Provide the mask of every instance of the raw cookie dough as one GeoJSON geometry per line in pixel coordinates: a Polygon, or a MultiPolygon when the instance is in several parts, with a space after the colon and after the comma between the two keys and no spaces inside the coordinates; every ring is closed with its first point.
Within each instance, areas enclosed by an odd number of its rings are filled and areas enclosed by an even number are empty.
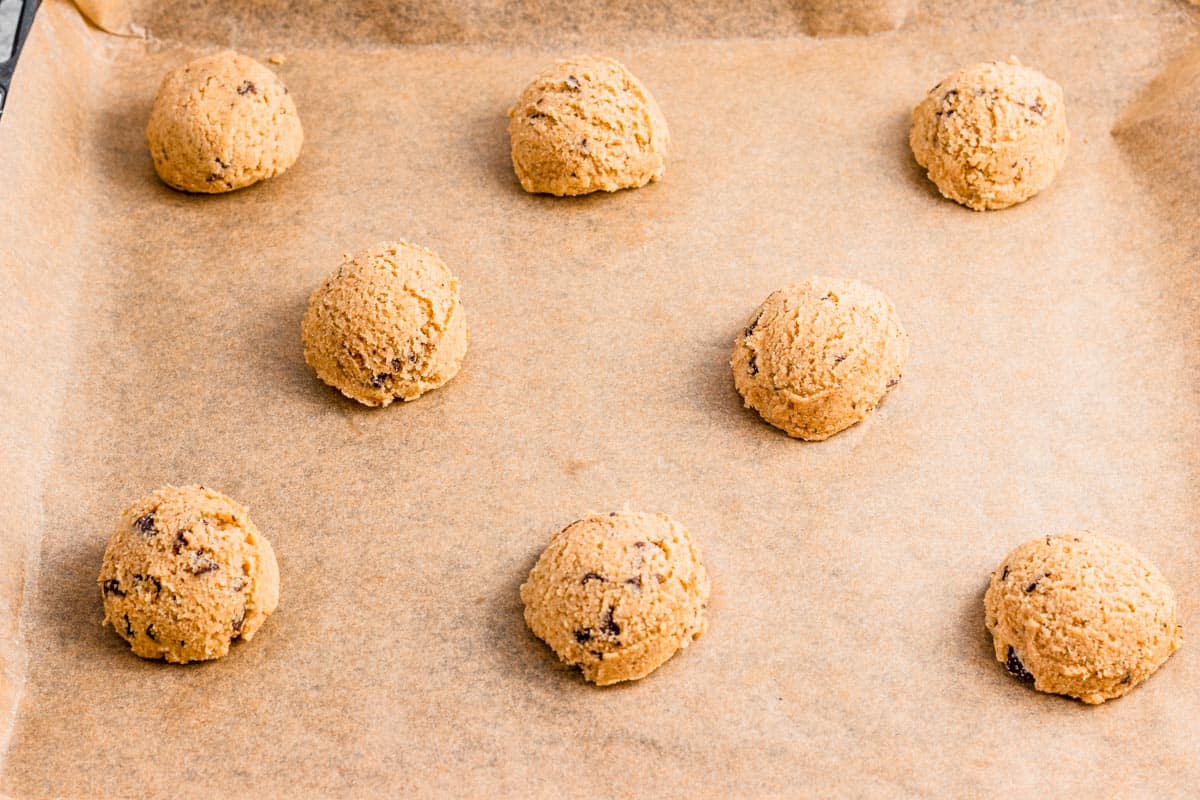
{"type": "Polygon", "coordinates": [[[976,210],[1001,209],[1022,202],[1048,187],[1065,161],[1069,140],[1062,88],[1046,76],[1012,59],[1008,62],[988,62],[960,69],[935,86],[913,110],[910,145],[916,159],[944,196],[976,210]]]}
{"type": "Polygon", "coordinates": [[[992,575],[985,597],[986,626],[992,634],[996,657],[1015,677],[1032,682],[1039,691],[1072,696],[1094,705],[1126,694],[1157,670],[1183,643],[1174,593],[1160,572],[1129,545],[1111,537],[1084,531],[1069,531],[1031,540],[1014,549],[992,575]]]}
{"type": "Polygon", "coordinates": [[[105,619],[140,657],[179,663],[215,659],[226,655],[234,639],[250,640],[277,606],[279,595],[279,571],[272,547],[250,520],[246,508],[221,493],[199,486],[165,486],[133,503],[124,513],[108,544],[99,578],[105,611],[105,619]]]}
{"type": "Polygon", "coordinates": [[[669,140],[668,126],[652,95],[621,63],[607,57],[578,57],[558,61],[531,82],[508,113],[513,167],[525,191],[563,196],[640,187],[663,176],[669,140]]]}
{"type": "Polygon", "coordinates": [[[731,361],[734,381],[747,407],[757,410],[763,419],[793,437],[813,441],[823,440],[865,419],[900,380],[909,351],[908,338],[890,301],[882,293],[861,281],[815,277],[773,292],[762,304],[736,340],[731,361]]]}
{"type": "Polygon", "coordinates": [[[312,293],[301,327],[305,359],[322,380],[349,397],[369,406],[386,406],[396,399],[411,400],[448,382],[458,373],[467,350],[469,333],[456,279],[435,252],[401,241],[381,243],[347,260],[312,293]]]}
{"type": "Polygon", "coordinates": [[[710,590],[709,579],[688,530],[665,514],[614,513],[586,516],[554,535],[520,590],[527,626],[550,646],[564,663],[578,666],[586,679],[600,685],[639,679],[651,673],[706,630],[705,611],[710,590]]]}
{"type": "Polygon", "coordinates": [[[280,174],[293,165],[301,151],[303,132],[295,104],[276,74],[250,57],[228,50],[193,60],[166,75],[155,100],[146,131],[147,141],[157,174],[168,186],[189,192],[216,193],[232,191],[280,174]]]}

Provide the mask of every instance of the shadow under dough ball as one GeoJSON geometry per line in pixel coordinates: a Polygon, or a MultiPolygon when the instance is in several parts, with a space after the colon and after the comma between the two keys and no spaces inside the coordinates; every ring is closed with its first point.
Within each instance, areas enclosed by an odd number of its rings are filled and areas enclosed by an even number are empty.
{"type": "Polygon", "coordinates": [[[221,193],[236,190],[283,173],[295,163],[302,147],[303,131],[294,101],[275,73],[250,57],[228,50],[196,59],[168,73],[163,80],[153,106],[145,135],[156,171],[163,182],[174,188],[192,193],[221,193]]]}
{"type": "Polygon", "coordinates": [[[548,644],[564,663],[578,667],[586,680],[602,685],[644,678],[705,632],[707,624],[704,616],[710,591],[709,578],[693,540],[686,528],[665,514],[615,513],[585,516],[554,535],[520,590],[525,619],[532,632],[548,644]]]}
{"type": "Polygon", "coordinates": [[[526,192],[567,196],[640,187],[663,177],[670,136],[666,122],[652,95],[621,63],[609,58],[583,56],[559,61],[534,78],[508,113],[513,169],[526,192]]]}
{"type": "Polygon", "coordinates": [[[913,110],[909,141],[914,156],[944,196],[975,210],[1002,209],[1029,199],[1050,185],[1066,158],[1069,140],[1062,87],[1041,73],[1012,59],[1008,62],[987,62],[957,70],[933,88],[913,110]]]}
{"type": "Polygon", "coordinates": [[[1092,705],[1125,695],[1156,671],[1183,644],[1174,592],[1157,568],[1126,543],[1111,537],[1086,531],[1070,531],[1032,539],[1012,550],[992,575],[985,597],[985,623],[993,638],[996,658],[1013,674],[1043,692],[1068,695],[1092,705]]]}
{"type": "Polygon", "coordinates": [[[813,277],[774,292],[764,301],[736,340],[731,361],[734,382],[747,407],[756,410],[763,419],[795,438],[819,442],[865,419],[900,380],[909,352],[909,339],[890,301],[878,290],[857,280],[813,277]]]}
{"type": "Polygon", "coordinates": [[[381,243],[347,260],[312,293],[301,326],[305,360],[321,379],[354,400],[369,406],[386,406],[398,399],[409,401],[445,384],[458,373],[467,351],[469,336],[465,311],[460,300],[458,281],[435,252],[401,241],[381,243]]]}
{"type": "Polygon", "coordinates": [[[99,578],[107,623],[129,643],[137,656],[177,663],[215,659],[226,656],[234,639],[250,640],[276,608],[279,597],[279,572],[273,548],[252,522],[246,508],[221,493],[199,486],[164,486],[127,507],[108,544],[99,578]]]}

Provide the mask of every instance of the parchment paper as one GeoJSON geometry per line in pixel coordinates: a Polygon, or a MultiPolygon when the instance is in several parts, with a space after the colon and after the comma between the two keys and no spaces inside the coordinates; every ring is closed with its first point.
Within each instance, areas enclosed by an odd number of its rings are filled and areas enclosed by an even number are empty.
{"type": "Polygon", "coordinates": [[[1200,782],[1199,580],[1200,280],[1196,277],[1198,11],[1181,2],[761,4],[423,3],[86,3],[95,26],[64,0],[47,0],[23,55],[0,134],[0,452],[7,489],[0,494],[0,647],[5,745],[0,790],[14,797],[398,796],[615,797],[843,796],[1184,797],[1200,782]],[[1177,589],[1188,642],[1161,671],[1128,697],[1096,708],[1030,691],[994,661],[981,607],[989,571],[1021,540],[1071,526],[1120,534],[1159,564],[1177,589]],[[95,579],[106,540],[123,505],[164,482],[205,482],[245,502],[280,556],[282,604],[258,636],[219,662],[181,668],[142,661],[105,628],[95,579]],[[709,633],[646,680],[605,690],[586,685],[524,628],[517,588],[552,533],[584,512],[628,508],[672,513],[700,540],[714,583],[709,633]],[[913,338],[906,378],[873,418],[821,445],[792,441],[742,408],[726,366],[734,334],[769,291],[811,272],[862,277],[891,296],[913,338]],[[302,362],[298,324],[309,292],[345,252],[401,236],[435,249],[461,278],[473,336],[464,371],[447,386],[409,405],[366,410],[319,383],[302,362]],[[975,214],[939,197],[906,147],[910,106],[953,67],[1014,53],[1064,85],[1073,140],[1066,166],[1050,190],[1011,211],[975,214]],[[584,50],[622,58],[659,99],[674,136],[665,180],[642,190],[570,200],[523,194],[509,166],[505,111],[528,79],[552,57],[584,50]],[[141,132],[163,71],[225,44],[263,58],[278,52],[308,135],[300,161],[283,177],[227,196],[186,197],[156,181],[141,132]]]}

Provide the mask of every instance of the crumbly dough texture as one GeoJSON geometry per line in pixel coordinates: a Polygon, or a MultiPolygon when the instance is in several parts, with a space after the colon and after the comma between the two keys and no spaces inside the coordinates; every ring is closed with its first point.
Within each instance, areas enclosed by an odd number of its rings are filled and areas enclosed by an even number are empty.
{"type": "Polygon", "coordinates": [[[369,406],[386,406],[396,399],[409,401],[448,382],[458,373],[468,346],[469,334],[457,280],[435,252],[400,240],[382,243],[348,259],[313,292],[301,325],[305,359],[321,379],[347,396],[369,406]]]}
{"type": "Polygon", "coordinates": [[[706,631],[705,613],[710,590],[709,578],[688,530],[665,514],[616,513],[586,516],[554,535],[520,590],[526,622],[533,633],[546,642],[565,663],[579,667],[587,680],[602,685],[643,678],[706,631]]]}
{"type": "Polygon", "coordinates": [[[513,167],[522,186],[528,192],[565,196],[640,187],[663,177],[669,141],[668,125],[652,95],[621,63],[606,57],[577,57],[556,62],[528,85],[515,105],[508,111],[513,167]]]}
{"type": "Polygon", "coordinates": [[[279,597],[279,572],[273,548],[251,521],[246,508],[221,493],[199,486],[165,486],[133,503],[124,513],[108,544],[99,578],[107,623],[130,644],[138,656],[178,663],[216,659],[227,654],[234,639],[250,640],[276,608],[279,597]]]}
{"type": "Polygon", "coordinates": [[[1178,621],[1175,595],[1160,571],[1126,543],[1111,537],[1085,531],[1070,531],[1032,539],[1013,550],[992,575],[985,597],[986,626],[993,636],[996,657],[1013,675],[1034,685],[1039,691],[1068,695],[1094,705],[1126,694],[1152,674],[1182,645],[1182,628],[1178,621]]]}
{"type": "Polygon", "coordinates": [[[813,277],[774,292],[761,305],[736,340],[731,361],[735,385],[748,408],[756,409],[763,419],[795,438],[813,441],[823,440],[865,419],[900,380],[909,352],[908,337],[890,301],[878,290],[857,280],[813,277]]]}
{"type": "Polygon", "coordinates": [[[275,73],[252,58],[228,50],[193,60],[166,75],[155,100],[145,135],[157,174],[172,188],[195,193],[221,193],[235,190],[283,173],[297,161],[303,142],[303,131],[294,101],[275,73]]]}
{"type": "Polygon", "coordinates": [[[1066,159],[1069,139],[1062,87],[1039,72],[1012,59],[1008,62],[988,62],[960,69],[935,86],[913,110],[909,142],[916,159],[944,196],[976,210],[1000,209],[1023,202],[1049,186],[1066,159]]]}

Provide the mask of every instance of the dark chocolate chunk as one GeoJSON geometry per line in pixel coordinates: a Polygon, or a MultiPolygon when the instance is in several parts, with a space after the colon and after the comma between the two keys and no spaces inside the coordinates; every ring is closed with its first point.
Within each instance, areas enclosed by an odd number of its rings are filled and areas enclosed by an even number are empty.
{"type": "Polygon", "coordinates": [[[241,84],[237,90],[238,94],[243,96],[247,94],[258,94],[257,87],[253,82],[246,80],[241,84]]]}
{"type": "Polygon", "coordinates": [[[220,175],[216,173],[211,173],[205,178],[206,182],[211,183],[216,181],[220,179],[220,175]]]}
{"type": "Polygon", "coordinates": [[[127,638],[132,638],[136,635],[129,617],[127,613],[123,617],[125,625],[125,633],[127,638]]]}
{"type": "Polygon", "coordinates": [[[620,626],[613,620],[614,611],[614,607],[609,607],[602,622],[601,631],[605,636],[618,636],[621,631],[620,626]]]}
{"type": "Polygon", "coordinates": [[[1041,580],[1044,575],[1039,577],[1030,583],[1025,587],[1025,593],[1031,593],[1036,590],[1041,580]]]}
{"type": "Polygon", "coordinates": [[[154,630],[154,624],[152,623],[146,627],[145,632],[146,636],[152,640],[158,642],[156,634],[154,630]]]}
{"type": "Polygon", "coordinates": [[[134,522],[134,526],[136,530],[145,535],[153,535],[156,533],[154,513],[150,512],[138,518],[134,522]]]}
{"type": "Polygon", "coordinates": [[[592,630],[589,628],[583,628],[574,630],[574,637],[579,644],[583,644],[591,640],[592,636],[592,630]]]}
{"type": "Polygon", "coordinates": [[[588,572],[583,575],[581,579],[581,584],[586,585],[589,581],[594,580],[604,582],[608,579],[598,573],[588,572]]]}
{"type": "Polygon", "coordinates": [[[581,140],[580,147],[581,151],[585,154],[589,153],[588,140],[586,137],[581,140]]]}
{"type": "Polygon", "coordinates": [[[533,120],[538,119],[547,117],[545,116],[547,115],[539,111],[534,111],[526,115],[528,120],[533,120]]]}
{"type": "Polygon", "coordinates": [[[748,337],[752,335],[757,326],[757,325],[761,318],[762,312],[760,311],[753,321],[743,330],[744,337],[748,337]]]}
{"type": "Polygon", "coordinates": [[[1001,577],[1001,581],[1005,581],[1009,575],[1010,569],[1008,565],[1006,564],[1003,569],[1001,577]]]}
{"type": "Polygon", "coordinates": [[[1013,647],[1009,646],[1005,666],[1009,672],[1023,682],[1033,682],[1035,679],[1033,675],[1026,670],[1022,662],[1013,647]]]}
{"type": "Polygon", "coordinates": [[[403,363],[399,358],[395,358],[391,360],[391,365],[394,370],[398,372],[402,369],[403,363]]]}
{"type": "Polygon", "coordinates": [[[244,608],[237,618],[233,619],[231,624],[234,635],[240,635],[244,624],[246,612],[244,608]]]}
{"type": "Polygon", "coordinates": [[[140,574],[135,574],[133,577],[135,582],[138,584],[149,581],[154,585],[154,589],[156,596],[161,590],[161,583],[159,579],[153,576],[147,576],[140,574]]]}
{"type": "Polygon", "coordinates": [[[569,75],[566,79],[566,83],[569,88],[573,90],[578,91],[581,85],[577,77],[573,75],[569,75]]]}
{"type": "Polygon", "coordinates": [[[108,579],[103,584],[103,592],[106,594],[111,594],[122,597],[126,596],[126,592],[122,590],[119,581],[115,579],[108,579]]]}
{"type": "Polygon", "coordinates": [[[630,578],[625,581],[626,584],[634,586],[639,589],[643,588],[642,587],[642,580],[641,576],[635,576],[630,578]]]}
{"type": "Polygon", "coordinates": [[[384,382],[393,376],[389,373],[380,373],[373,376],[370,382],[372,387],[377,388],[382,388],[384,382]]]}
{"type": "Polygon", "coordinates": [[[209,556],[202,553],[195,553],[190,570],[192,574],[197,576],[218,570],[219,566],[216,561],[209,556]]]}
{"type": "Polygon", "coordinates": [[[756,376],[759,372],[757,361],[757,354],[755,353],[751,355],[748,365],[748,371],[751,376],[756,376]]]}
{"type": "Polygon", "coordinates": [[[602,651],[594,650],[589,652],[599,660],[603,660],[604,654],[602,651]]]}
{"type": "Polygon", "coordinates": [[[1130,683],[1132,677],[1131,673],[1127,672],[1123,677],[1120,682],[1122,685],[1126,685],[1130,683]]]}
{"type": "Polygon", "coordinates": [[[179,555],[183,548],[187,546],[188,542],[182,531],[178,531],[176,534],[175,540],[173,544],[173,554],[179,555]]]}
{"type": "Polygon", "coordinates": [[[847,358],[846,354],[837,353],[839,354],[835,354],[833,359],[835,364],[843,362],[847,358]]]}

